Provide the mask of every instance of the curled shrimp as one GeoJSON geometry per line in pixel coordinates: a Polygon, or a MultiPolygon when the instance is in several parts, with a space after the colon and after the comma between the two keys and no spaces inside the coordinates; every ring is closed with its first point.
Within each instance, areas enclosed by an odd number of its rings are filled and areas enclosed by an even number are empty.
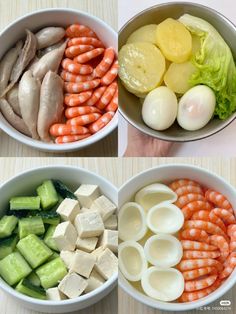
{"type": "Polygon", "coordinates": [[[233,212],[232,207],[230,203],[225,196],[218,192],[210,189],[208,189],[205,194],[206,199],[211,202],[216,206],[220,208],[226,209],[232,212],[233,212]]]}
{"type": "Polygon", "coordinates": [[[200,290],[209,287],[216,281],[217,277],[217,275],[210,275],[202,279],[197,279],[189,281],[186,282],[184,290],[190,292],[200,290]]]}
{"type": "Polygon", "coordinates": [[[203,210],[211,210],[212,208],[211,204],[209,202],[205,201],[194,201],[189,203],[182,208],[182,211],[184,215],[185,219],[189,219],[196,211],[203,210]]]}
{"type": "Polygon", "coordinates": [[[197,212],[196,212],[192,215],[191,220],[198,220],[209,221],[215,224],[219,227],[226,233],[226,227],[223,221],[218,217],[211,211],[210,212],[205,210],[201,210],[197,212]]]}
{"type": "Polygon", "coordinates": [[[215,215],[221,218],[226,225],[235,224],[236,222],[234,215],[235,214],[233,214],[227,210],[222,208],[214,208],[212,211],[215,215]]]}
{"type": "Polygon", "coordinates": [[[218,261],[214,259],[206,258],[208,259],[194,259],[182,260],[177,266],[180,271],[183,271],[192,270],[204,267],[216,267],[218,271],[221,271],[223,269],[223,265],[218,261]]]}
{"type": "Polygon", "coordinates": [[[203,195],[194,193],[188,193],[190,194],[186,194],[179,197],[175,203],[174,203],[177,207],[182,208],[188,204],[189,203],[195,201],[204,201],[205,199],[203,195]]]}
{"type": "Polygon", "coordinates": [[[199,269],[190,270],[182,272],[182,274],[185,280],[192,280],[201,277],[205,275],[212,274],[216,274],[218,273],[217,268],[208,266],[209,267],[197,268],[199,269]]]}
{"type": "Polygon", "coordinates": [[[170,184],[169,185],[170,188],[174,191],[182,186],[189,185],[197,186],[200,187],[200,184],[192,180],[186,179],[180,179],[175,181],[174,181],[170,184]]]}
{"type": "Polygon", "coordinates": [[[194,228],[190,229],[186,229],[182,231],[181,231],[179,235],[180,239],[191,240],[193,240],[201,242],[209,243],[209,237],[207,233],[203,230],[198,229],[194,228]]]}
{"type": "Polygon", "coordinates": [[[206,251],[213,251],[217,250],[217,247],[212,245],[210,245],[206,243],[194,241],[188,240],[181,240],[181,243],[184,250],[189,250],[206,251]]]}
{"type": "Polygon", "coordinates": [[[179,196],[185,195],[191,193],[199,194],[203,195],[203,191],[201,187],[192,185],[186,185],[182,186],[175,190],[175,193],[179,196]]]}
{"type": "Polygon", "coordinates": [[[209,258],[213,258],[211,259],[218,258],[220,256],[220,252],[218,251],[197,251],[187,250],[183,252],[183,259],[198,259],[205,258],[203,259],[209,258]]]}
{"type": "Polygon", "coordinates": [[[221,256],[219,260],[219,261],[223,261],[228,257],[229,253],[229,245],[223,236],[217,235],[212,235],[208,238],[210,239],[210,244],[217,247],[220,251],[221,252],[221,256]]]}
{"type": "Polygon", "coordinates": [[[236,265],[236,252],[234,252],[230,253],[230,254],[226,260],[224,264],[224,268],[222,272],[220,273],[219,278],[223,279],[224,278],[228,277],[233,271],[236,265]]]}
{"type": "Polygon", "coordinates": [[[203,230],[210,234],[216,234],[221,235],[227,238],[227,236],[222,229],[215,224],[212,223],[208,221],[198,220],[190,220],[185,222],[183,227],[184,229],[188,229],[195,228],[203,230]]]}

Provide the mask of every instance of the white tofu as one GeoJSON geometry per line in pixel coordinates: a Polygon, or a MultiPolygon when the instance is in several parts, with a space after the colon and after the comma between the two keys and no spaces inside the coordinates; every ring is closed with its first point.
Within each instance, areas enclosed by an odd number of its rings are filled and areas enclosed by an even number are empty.
{"type": "Polygon", "coordinates": [[[75,252],[70,251],[66,251],[62,250],[60,253],[60,256],[63,261],[68,269],[69,268],[70,268],[72,262],[75,255],[75,252]]]}
{"type": "Polygon", "coordinates": [[[73,193],[76,195],[82,207],[90,208],[90,207],[95,199],[99,197],[100,195],[99,187],[97,185],[83,184],[75,191],[77,192],[73,193]]]}
{"type": "Polygon", "coordinates": [[[85,293],[87,293],[94,290],[100,286],[105,282],[104,278],[98,274],[94,269],[91,273],[90,277],[87,280],[88,285],[85,290],[85,293]]]}
{"type": "Polygon", "coordinates": [[[77,250],[74,257],[72,264],[71,262],[70,272],[75,272],[81,275],[86,278],[88,278],[89,277],[94,266],[96,261],[96,258],[92,255],[86,252],[79,250],[77,250]]]}
{"type": "Polygon", "coordinates": [[[96,248],[95,250],[91,252],[91,256],[92,254],[96,259],[97,260],[99,256],[103,253],[104,249],[104,248],[100,246],[101,247],[96,248]]]}
{"type": "Polygon", "coordinates": [[[88,284],[86,280],[77,274],[75,273],[69,273],[63,278],[58,287],[59,290],[66,295],[69,299],[75,298],[81,295],[86,288],[88,284]]]}
{"type": "Polygon", "coordinates": [[[50,300],[56,301],[63,300],[67,299],[66,295],[63,294],[58,288],[59,287],[56,287],[52,288],[46,290],[47,299],[50,300]]]}
{"type": "Polygon", "coordinates": [[[75,218],[80,211],[80,206],[78,201],[73,199],[65,198],[67,199],[64,199],[57,209],[56,213],[60,214],[61,217],[63,221],[69,221],[73,222],[75,218]]]}
{"type": "Polygon", "coordinates": [[[78,214],[75,219],[74,223],[80,238],[85,238],[94,237],[98,236],[102,234],[104,230],[104,225],[101,217],[99,213],[95,211],[90,211],[90,212],[78,214]]]}
{"type": "Polygon", "coordinates": [[[101,254],[98,258],[95,265],[95,269],[104,279],[108,280],[112,275],[118,271],[118,259],[115,255],[110,249],[106,248],[101,254]]]}
{"type": "Polygon", "coordinates": [[[118,225],[117,216],[118,215],[114,214],[112,215],[106,220],[104,222],[105,229],[113,230],[117,230],[118,225]]]}
{"type": "Polygon", "coordinates": [[[55,240],[57,246],[60,251],[64,250],[73,251],[75,250],[75,246],[77,238],[77,233],[75,228],[72,224],[71,222],[67,221],[68,222],[63,222],[58,225],[57,226],[53,235],[53,239],[55,240]]]}
{"type": "Polygon", "coordinates": [[[96,247],[98,240],[98,238],[97,237],[85,238],[81,239],[83,238],[78,237],[76,242],[76,246],[77,248],[89,253],[93,251],[96,247]]]}
{"type": "Polygon", "coordinates": [[[101,236],[99,242],[99,246],[102,246],[104,249],[109,248],[112,252],[117,253],[118,249],[118,231],[116,230],[105,230],[101,236]]]}
{"type": "Polygon", "coordinates": [[[104,221],[105,221],[115,212],[116,208],[116,207],[108,198],[103,195],[102,195],[93,202],[90,208],[94,210],[97,210],[100,214],[103,220],[104,221]]]}

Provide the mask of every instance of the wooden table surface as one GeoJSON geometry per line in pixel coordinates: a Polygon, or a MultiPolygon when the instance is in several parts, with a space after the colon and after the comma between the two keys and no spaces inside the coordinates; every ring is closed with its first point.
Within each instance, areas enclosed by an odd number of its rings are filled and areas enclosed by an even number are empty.
{"type": "MultiPolygon", "coordinates": [[[[78,9],[92,14],[100,18],[111,26],[117,31],[117,0],[0,0],[0,31],[11,22],[23,15],[39,9],[64,7],[78,9]]],[[[42,152],[29,147],[16,141],[0,130],[0,156],[5,157],[13,157],[17,156],[34,157],[55,156],[55,154],[42,152]]],[[[76,152],[61,154],[59,156],[82,156],[86,157],[113,156],[117,156],[117,129],[111,134],[107,136],[107,137],[91,146],[76,152]]]]}

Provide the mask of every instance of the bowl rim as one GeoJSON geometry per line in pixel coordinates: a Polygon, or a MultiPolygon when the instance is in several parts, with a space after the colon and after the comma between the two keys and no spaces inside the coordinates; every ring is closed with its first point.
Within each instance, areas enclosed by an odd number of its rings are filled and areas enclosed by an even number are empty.
{"type": "MultiPolygon", "coordinates": [[[[112,287],[115,283],[115,287],[118,277],[118,271],[115,274],[106,281],[105,281],[103,285],[92,291],[80,296],[76,298],[57,301],[47,300],[42,300],[27,296],[17,291],[9,285],[1,278],[0,284],[0,288],[2,289],[12,297],[12,296],[22,301],[33,304],[37,305],[46,306],[61,306],[79,303],[93,298],[97,296],[111,286],[112,287]]],[[[35,172],[47,169],[63,169],[67,170],[70,169],[74,171],[79,171],[83,173],[89,174],[90,176],[95,177],[111,187],[114,190],[118,191],[117,187],[107,179],[99,174],[91,171],[87,169],[80,166],[75,166],[59,164],[58,165],[54,165],[40,166],[28,169],[20,172],[16,175],[10,178],[4,182],[0,185],[0,192],[5,185],[9,185],[12,181],[26,176],[35,172]]]]}
{"type": "MultiPolygon", "coordinates": [[[[87,138],[81,140],[76,142],[62,144],[50,143],[42,142],[44,141],[35,140],[23,134],[10,125],[8,121],[4,117],[0,111],[0,130],[4,131],[7,135],[19,142],[26,145],[31,147],[42,151],[55,152],[67,152],[79,150],[96,143],[111,133],[118,125],[118,110],[113,118],[103,129],[87,138]]],[[[9,29],[15,26],[23,20],[36,15],[53,12],[64,12],[76,14],[81,16],[88,17],[93,20],[98,24],[102,25],[103,28],[107,29],[107,31],[111,33],[114,38],[118,39],[118,33],[108,24],[98,17],[94,15],[84,11],[70,8],[65,8],[49,8],[37,10],[30,12],[19,17],[8,24],[0,32],[0,41],[3,34],[9,29]]]]}
{"type": "MultiPolygon", "coordinates": [[[[218,133],[224,129],[233,122],[236,118],[236,111],[226,120],[221,120],[225,123],[220,127],[215,130],[209,131],[203,135],[200,136],[196,135],[190,139],[174,138],[168,138],[168,136],[162,135],[162,131],[157,131],[159,133],[154,136],[153,131],[155,132],[155,130],[148,128],[144,130],[142,126],[137,125],[129,116],[128,117],[119,105],[118,110],[119,112],[127,122],[144,134],[164,141],[180,143],[188,142],[192,142],[200,140],[205,139],[218,133]]],[[[155,5],[153,5],[143,10],[136,14],[125,23],[120,29],[118,33],[118,37],[124,31],[127,26],[140,16],[156,8],[167,7],[173,5],[180,6],[184,5],[197,7],[198,8],[202,8],[212,12],[223,20],[229,25],[234,28],[236,33],[236,25],[232,22],[224,15],[215,9],[211,7],[201,4],[190,2],[181,1],[179,2],[173,1],[175,2],[170,2],[162,3],[155,5]]],[[[120,84],[118,84],[123,86],[120,79],[119,80],[120,84]]],[[[191,131],[190,132],[191,135],[191,131]]]]}
{"type": "MultiPolygon", "coordinates": [[[[229,277],[227,283],[225,282],[217,289],[209,295],[201,299],[195,301],[183,303],[170,303],[159,301],[149,297],[135,289],[124,277],[120,270],[118,279],[119,285],[124,291],[136,300],[150,307],[166,311],[174,311],[178,312],[196,309],[211,303],[218,299],[227,292],[235,285],[236,281],[236,267],[233,273],[229,277]]],[[[166,163],[168,164],[163,164],[152,167],[140,172],[129,179],[118,189],[118,196],[123,190],[127,189],[127,185],[130,185],[132,182],[137,180],[141,177],[145,176],[150,173],[157,171],[161,169],[165,169],[169,171],[173,170],[177,168],[190,170],[195,172],[200,172],[201,174],[209,176],[217,180],[222,182],[230,191],[236,195],[236,188],[228,182],[224,178],[217,174],[212,171],[202,167],[190,164],[180,163],[166,163]]],[[[119,207],[123,205],[124,204],[119,204],[119,207]]]]}

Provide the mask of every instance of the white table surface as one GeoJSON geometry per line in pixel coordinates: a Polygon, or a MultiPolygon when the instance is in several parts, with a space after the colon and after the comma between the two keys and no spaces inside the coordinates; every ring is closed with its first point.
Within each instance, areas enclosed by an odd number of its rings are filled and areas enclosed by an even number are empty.
{"type": "MultiPolygon", "coordinates": [[[[236,156],[236,145],[232,144],[235,143],[236,125],[236,121],[219,133],[209,138],[194,142],[180,144],[176,142],[169,153],[169,156],[176,156],[174,157],[184,156],[236,156]]],[[[156,4],[166,2],[172,2],[174,1],[154,0],[118,0],[119,8],[119,14],[118,23],[119,29],[132,17],[144,9],[156,4]]],[[[205,5],[213,8],[222,13],[234,23],[236,24],[236,1],[234,0],[185,0],[185,2],[193,2],[205,5]]],[[[124,154],[127,144],[127,123],[120,115],[119,122],[119,157],[124,154]]],[[[173,2],[180,2],[182,1],[176,0],[173,2]]]]}

